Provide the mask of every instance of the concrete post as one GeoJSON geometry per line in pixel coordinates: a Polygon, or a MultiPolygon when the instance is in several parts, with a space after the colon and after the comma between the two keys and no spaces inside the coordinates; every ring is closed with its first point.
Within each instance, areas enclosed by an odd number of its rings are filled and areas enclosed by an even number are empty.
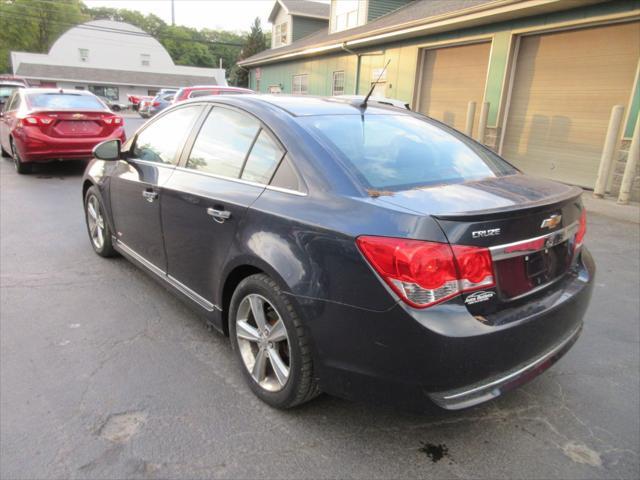
{"type": "Polygon", "coordinates": [[[614,159],[619,133],[624,111],[624,106],[620,105],[615,105],[612,109],[608,128],[603,149],[593,196],[599,198],[604,197],[611,167],[614,159]]]}
{"type": "Polygon", "coordinates": [[[464,132],[467,136],[472,137],[473,125],[475,116],[476,106],[476,102],[470,101],[468,104],[468,108],[467,112],[465,129],[464,132]]]}
{"type": "Polygon", "coordinates": [[[628,204],[631,190],[636,173],[637,164],[640,156],[640,115],[636,120],[636,122],[631,144],[629,150],[618,199],[618,204],[628,204]]]}
{"type": "Polygon", "coordinates": [[[477,141],[484,144],[486,132],[486,128],[489,110],[490,102],[483,102],[481,108],[480,113],[478,130],[477,137],[477,141]]]}

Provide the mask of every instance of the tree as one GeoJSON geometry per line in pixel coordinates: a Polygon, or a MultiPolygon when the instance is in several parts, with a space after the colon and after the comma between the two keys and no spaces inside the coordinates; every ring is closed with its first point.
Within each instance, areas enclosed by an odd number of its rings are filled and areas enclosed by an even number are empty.
{"type": "MultiPolygon", "coordinates": [[[[268,45],[266,36],[263,32],[261,26],[260,18],[256,17],[251,27],[251,30],[247,37],[245,46],[242,50],[240,54],[239,60],[243,60],[252,56],[266,49],[268,45]]],[[[247,69],[236,64],[233,68],[230,74],[230,80],[232,84],[240,86],[248,86],[248,71],[247,69]]]]}
{"type": "Polygon", "coordinates": [[[80,0],[59,0],[55,2],[43,2],[28,0],[0,0],[0,73],[11,71],[9,52],[15,50],[42,53],[47,52],[56,39],[64,32],[76,24],[89,20],[88,16],[83,12],[83,5],[80,0]]]}

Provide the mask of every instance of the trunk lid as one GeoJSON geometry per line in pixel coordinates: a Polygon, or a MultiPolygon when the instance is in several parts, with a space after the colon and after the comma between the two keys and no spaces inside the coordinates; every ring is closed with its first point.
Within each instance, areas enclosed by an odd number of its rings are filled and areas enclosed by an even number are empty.
{"type": "Polygon", "coordinates": [[[37,116],[51,119],[51,122],[45,125],[40,125],[41,130],[46,134],[52,137],[61,138],[105,137],[110,135],[113,131],[121,125],[108,120],[116,117],[111,112],[95,111],[68,111],[64,110],[56,111],[51,111],[50,110],[33,112],[37,116]]]}
{"type": "Polygon", "coordinates": [[[463,299],[470,312],[477,316],[484,316],[513,305],[529,302],[535,294],[559,282],[571,268],[574,261],[574,241],[582,212],[581,189],[551,181],[523,175],[514,175],[472,182],[397,192],[379,199],[434,218],[451,244],[476,246],[489,248],[493,262],[496,284],[495,288],[464,294],[463,299]]]}

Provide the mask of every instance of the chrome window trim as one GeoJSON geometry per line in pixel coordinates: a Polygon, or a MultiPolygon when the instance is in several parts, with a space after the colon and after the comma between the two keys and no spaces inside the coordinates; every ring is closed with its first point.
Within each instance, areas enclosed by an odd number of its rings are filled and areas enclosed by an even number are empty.
{"type": "Polygon", "coordinates": [[[257,182],[255,182],[238,178],[230,177],[197,170],[179,166],[174,169],[184,172],[196,174],[218,179],[225,180],[248,185],[289,194],[300,196],[307,196],[307,193],[274,186],[257,182]]]}
{"type": "Polygon", "coordinates": [[[266,188],[268,190],[284,193],[285,193],[298,196],[305,197],[308,195],[307,193],[282,187],[273,186],[271,185],[267,185],[266,188]]]}
{"type": "Polygon", "coordinates": [[[492,259],[498,261],[506,259],[535,253],[559,244],[571,238],[578,231],[578,223],[577,221],[563,228],[547,234],[515,242],[489,247],[492,259]],[[526,249],[509,252],[508,249],[516,247],[541,240],[544,240],[544,246],[541,248],[534,248],[526,249]]]}
{"type": "Polygon", "coordinates": [[[115,248],[120,252],[138,262],[160,278],[168,283],[181,293],[199,305],[206,310],[210,312],[215,310],[222,311],[220,307],[210,302],[200,295],[173,277],[128,246],[119,239],[112,237],[112,241],[115,248]]]}

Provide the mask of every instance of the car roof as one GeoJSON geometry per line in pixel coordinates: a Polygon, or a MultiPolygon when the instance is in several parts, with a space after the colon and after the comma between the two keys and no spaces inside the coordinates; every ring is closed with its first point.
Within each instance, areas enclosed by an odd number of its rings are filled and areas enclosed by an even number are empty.
{"type": "Polygon", "coordinates": [[[0,86],[9,86],[13,87],[26,88],[25,84],[17,81],[14,81],[0,80],[0,86]]]}
{"type": "Polygon", "coordinates": [[[33,93],[52,94],[58,93],[65,94],[73,94],[80,95],[95,96],[93,93],[85,90],[68,89],[52,88],[39,88],[27,87],[22,90],[22,93],[27,94],[33,93]]]}
{"type": "MultiPolygon", "coordinates": [[[[189,102],[212,100],[222,101],[229,104],[244,105],[251,104],[256,107],[271,105],[277,107],[295,117],[326,115],[354,115],[363,113],[361,106],[362,100],[355,100],[346,98],[275,94],[271,95],[265,94],[248,94],[233,96],[204,96],[189,100],[189,102]]],[[[374,114],[407,114],[408,111],[395,107],[372,103],[367,106],[365,111],[367,115],[374,114]]]]}

